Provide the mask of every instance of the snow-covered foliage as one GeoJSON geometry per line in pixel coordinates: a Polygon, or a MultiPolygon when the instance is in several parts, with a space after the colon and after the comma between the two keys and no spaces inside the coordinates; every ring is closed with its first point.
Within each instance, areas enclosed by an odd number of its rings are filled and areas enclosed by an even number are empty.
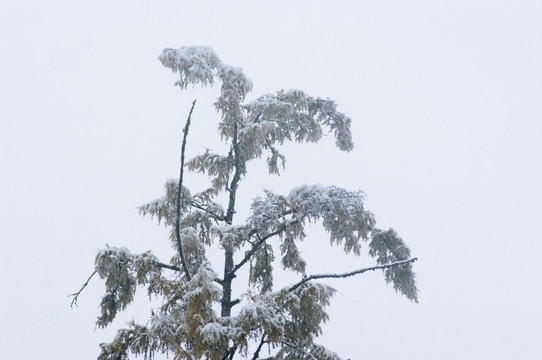
{"type": "MultiPolygon", "coordinates": [[[[391,229],[384,231],[376,229],[372,232],[372,237],[369,245],[370,247],[369,254],[375,258],[379,264],[392,263],[410,258],[410,250],[398,235],[395,230],[391,229]]],[[[395,290],[401,293],[410,299],[416,301],[417,297],[417,289],[415,283],[415,279],[412,268],[412,263],[406,263],[384,270],[386,282],[392,283],[395,290]]]]}
{"type": "Polygon", "coordinates": [[[175,73],[179,73],[179,79],[175,84],[185,89],[189,84],[213,85],[214,83],[217,68],[222,64],[214,50],[208,47],[200,46],[190,46],[188,47],[182,47],[178,49],[164,49],[158,58],[164,66],[170,69],[175,73]]]}
{"type": "Polygon", "coordinates": [[[255,359],[304,359],[337,360],[339,355],[314,342],[314,338],[322,334],[322,324],[329,319],[325,310],[336,290],[315,279],[351,276],[368,270],[383,269],[385,280],[409,299],[416,301],[417,292],[409,249],[393,229],[385,231],[376,228],[374,216],[364,208],[364,194],[332,186],[302,185],[283,195],[268,191],[253,200],[248,218],[233,220],[236,209],[236,195],[241,181],[247,174],[247,162],[267,156],[268,173],[277,174],[285,164],[285,157],[278,149],[285,141],[318,142],[326,131],[333,134],[338,148],[346,152],[353,149],[349,118],[340,112],[332,100],[309,96],[300,90],[278,91],[245,104],[246,95],[252,90],[252,84],[241,69],[224,64],[211,48],[193,46],[177,49],[165,49],[159,58],[163,65],[179,75],[176,85],[184,89],[191,85],[214,85],[216,80],[221,83],[221,93],[214,104],[220,115],[218,133],[229,146],[228,154],[215,154],[208,151],[187,161],[186,169],[209,175],[209,188],[193,195],[179,180],[166,181],[164,197],[139,207],[140,214],[151,216],[171,229],[171,243],[176,252],[168,263],[162,262],[151,253],[133,254],[125,248],[106,247],[96,255],[95,270],[105,282],[106,290],[100,305],[101,314],[97,321],[98,327],[106,327],[132,302],[138,287],[146,287],[148,295],[163,300],[146,324],[129,323],[127,328],[119,330],[111,343],[101,345],[100,359],[128,359],[129,353],[151,358],[157,353],[168,353],[175,359],[232,359],[237,356],[255,359]],[[346,254],[360,255],[364,247],[376,262],[376,266],[343,274],[306,275],[307,259],[302,259],[298,244],[306,238],[305,227],[315,221],[321,222],[333,245],[341,246],[346,254]],[[277,289],[273,281],[273,263],[277,255],[285,271],[292,271],[292,285],[277,289]],[[205,255],[210,248],[224,252],[224,268],[220,275],[205,255]],[[237,274],[242,269],[248,270],[248,283],[236,284],[237,274]],[[238,299],[232,299],[234,284],[237,292],[249,291],[238,299]],[[220,204],[218,194],[226,194],[227,204],[220,204]]]}
{"type": "Polygon", "coordinates": [[[133,301],[137,285],[147,285],[149,295],[153,293],[155,285],[160,285],[166,280],[162,276],[160,268],[156,266],[157,261],[156,257],[149,252],[137,255],[133,255],[125,247],[117,248],[108,247],[99,251],[96,257],[95,263],[95,267],[100,277],[105,279],[106,292],[101,301],[101,310],[102,314],[98,319],[96,324],[100,327],[105,327],[113,321],[118,311],[123,310],[129,303],[133,301]]]}

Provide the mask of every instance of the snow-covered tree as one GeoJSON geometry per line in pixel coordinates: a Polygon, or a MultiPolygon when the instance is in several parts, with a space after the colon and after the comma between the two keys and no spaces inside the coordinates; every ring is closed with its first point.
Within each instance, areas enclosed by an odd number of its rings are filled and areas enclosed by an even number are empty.
{"type": "MultiPolygon", "coordinates": [[[[417,291],[409,249],[393,229],[383,230],[376,228],[373,214],[365,210],[363,193],[333,186],[301,185],[284,195],[267,191],[252,201],[247,219],[235,219],[238,192],[243,178],[247,176],[247,162],[266,157],[269,174],[278,174],[285,166],[285,157],[279,150],[285,141],[318,142],[326,131],[334,135],[337,148],[350,152],[353,148],[350,130],[351,120],[339,111],[332,100],[310,96],[299,90],[279,91],[246,103],[245,98],[253,86],[241,69],[224,64],[211,48],[194,46],[163,50],[159,58],[162,64],[179,75],[176,84],[184,89],[190,85],[212,86],[219,80],[222,91],[214,104],[221,117],[217,130],[230,149],[226,154],[219,154],[208,151],[184,163],[184,155],[194,102],[184,129],[179,180],[166,182],[164,197],[139,207],[140,214],[152,216],[171,229],[170,239],[176,252],[169,262],[163,262],[150,252],[132,254],[127,248],[107,247],[97,253],[94,270],[105,282],[106,292],[101,301],[101,314],[97,320],[97,327],[106,327],[132,302],[137,288],[146,287],[149,296],[161,299],[162,303],[145,324],[131,322],[127,328],[119,330],[111,343],[102,344],[99,359],[127,359],[130,353],[151,358],[157,353],[167,353],[175,359],[233,359],[237,356],[255,359],[341,359],[338,355],[315,343],[313,339],[322,333],[322,325],[328,318],[326,308],[335,292],[332,287],[314,280],[351,276],[382,268],[387,282],[410,300],[417,301],[417,291]],[[359,255],[364,247],[375,262],[374,266],[354,270],[348,273],[308,274],[298,244],[306,238],[305,225],[320,220],[332,243],[341,246],[347,254],[359,255]],[[185,169],[209,175],[209,188],[194,194],[182,183],[185,169]],[[283,268],[292,272],[292,283],[279,289],[273,283],[273,264],[277,255],[283,268]],[[223,251],[223,269],[218,269],[205,257],[210,245],[223,251]],[[248,274],[248,283],[239,283],[243,271],[248,274]]],[[[74,302],[86,284],[74,296],[74,302]]]]}

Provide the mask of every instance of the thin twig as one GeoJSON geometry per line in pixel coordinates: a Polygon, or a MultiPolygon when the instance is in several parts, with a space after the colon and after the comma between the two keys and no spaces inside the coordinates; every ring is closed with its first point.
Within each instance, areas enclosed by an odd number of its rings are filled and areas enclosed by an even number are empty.
{"type": "Polygon", "coordinates": [[[412,258],[410,259],[404,260],[382,265],[359,269],[351,272],[340,274],[321,274],[313,275],[305,277],[300,281],[288,289],[289,292],[293,291],[299,287],[307,282],[315,279],[328,278],[344,278],[352,276],[363,273],[369,271],[374,271],[380,269],[385,269],[404,264],[412,262],[419,260],[416,258],[412,258]]]}
{"type": "Polygon", "coordinates": [[[181,198],[183,180],[184,170],[184,161],[186,142],[192,114],[196,101],[194,100],[187,119],[186,124],[183,131],[183,138],[181,150],[181,161],[180,172],[176,205],[176,223],[175,225],[177,245],[183,269],[189,281],[191,280],[191,276],[184,256],[180,232],[180,214],[182,206],[182,196],[181,198]]]}
{"type": "Polygon", "coordinates": [[[70,306],[72,309],[74,306],[78,306],[77,303],[78,297],[86,287],[91,279],[97,272],[97,270],[95,270],[89,277],[85,283],[84,283],[80,289],[80,290],[75,293],[68,295],[69,297],[72,296],[73,298],[71,303],[70,306]]]}

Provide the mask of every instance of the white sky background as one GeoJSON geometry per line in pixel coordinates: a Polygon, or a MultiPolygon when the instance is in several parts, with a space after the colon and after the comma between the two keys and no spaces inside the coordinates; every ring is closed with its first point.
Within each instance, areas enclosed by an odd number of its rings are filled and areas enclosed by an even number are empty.
{"type": "MultiPolygon", "coordinates": [[[[71,311],[67,294],[76,291],[91,273],[95,252],[107,243],[137,252],[153,249],[165,262],[171,255],[164,228],[138,216],[135,207],[161,196],[164,180],[178,176],[180,133],[192,99],[198,98],[188,145],[189,156],[210,148],[221,149],[214,135],[218,118],[210,106],[217,91],[181,90],[172,86],[177,77],[155,60],[163,48],[197,44],[212,46],[224,62],[242,67],[255,86],[251,98],[280,89],[299,88],[314,96],[332,97],[353,121],[355,152],[342,154],[328,137],[318,146],[287,146],[287,169],[282,177],[269,177],[253,172],[241,186],[249,191],[241,205],[267,187],[284,193],[302,183],[320,183],[364,190],[368,196],[367,204],[381,228],[395,227],[420,260],[415,264],[420,292],[420,304],[411,303],[384,284],[381,272],[328,283],[339,290],[330,309],[331,319],[320,342],[345,357],[365,359],[538,359],[542,326],[541,254],[542,164],[542,2],[534,0],[498,1],[312,1],[13,1],[0,1],[0,237],[4,250],[0,268],[1,357],[8,359],[96,359],[98,343],[111,340],[114,331],[93,329],[103,285],[96,277],[80,298],[79,307],[71,311]]],[[[324,236],[316,232],[303,253],[315,272],[344,271],[373,264],[367,257],[345,261],[337,248],[330,251],[324,236]]],[[[139,300],[112,329],[119,328],[126,319],[149,316],[149,305],[139,300]]]]}

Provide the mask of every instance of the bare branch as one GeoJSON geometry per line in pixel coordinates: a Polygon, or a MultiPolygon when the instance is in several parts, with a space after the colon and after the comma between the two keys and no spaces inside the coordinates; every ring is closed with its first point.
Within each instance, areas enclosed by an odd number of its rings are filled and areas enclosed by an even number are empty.
{"type": "Polygon", "coordinates": [[[74,306],[78,306],[77,303],[78,297],[86,287],[91,279],[97,272],[97,270],[95,270],[89,277],[85,283],[84,283],[80,289],[80,290],[75,293],[68,295],[70,298],[70,296],[73,297],[70,307],[73,308],[74,306]]]}
{"type": "Polygon", "coordinates": [[[259,356],[260,351],[265,342],[266,342],[265,339],[266,334],[264,333],[262,336],[261,340],[252,358],[252,360],[257,360],[259,356]]]}
{"type": "Polygon", "coordinates": [[[185,260],[182,244],[180,233],[180,214],[182,206],[182,200],[181,196],[183,180],[184,170],[184,159],[185,153],[186,141],[191,119],[191,117],[196,101],[194,100],[187,119],[186,124],[183,131],[183,138],[181,150],[181,159],[180,174],[179,178],[177,198],[176,207],[176,223],[175,225],[177,245],[181,261],[183,268],[188,280],[191,281],[191,276],[185,260]]]}
{"type": "Polygon", "coordinates": [[[162,263],[158,262],[156,262],[155,265],[160,268],[164,268],[176,271],[181,271],[181,269],[179,267],[162,263]]]}
{"type": "Polygon", "coordinates": [[[410,259],[404,260],[382,265],[359,269],[351,272],[340,274],[321,274],[313,275],[305,277],[300,281],[288,289],[289,292],[293,291],[299,287],[307,282],[315,279],[328,278],[344,278],[352,276],[363,273],[369,271],[373,271],[381,269],[385,269],[404,264],[417,261],[417,258],[412,258],[410,259]]]}
{"type": "Polygon", "coordinates": [[[234,344],[231,348],[228,348],[228,349],[222,357],[221,360],[233,360],[234,355],[237,350],[237,345],[234,344]]]}

